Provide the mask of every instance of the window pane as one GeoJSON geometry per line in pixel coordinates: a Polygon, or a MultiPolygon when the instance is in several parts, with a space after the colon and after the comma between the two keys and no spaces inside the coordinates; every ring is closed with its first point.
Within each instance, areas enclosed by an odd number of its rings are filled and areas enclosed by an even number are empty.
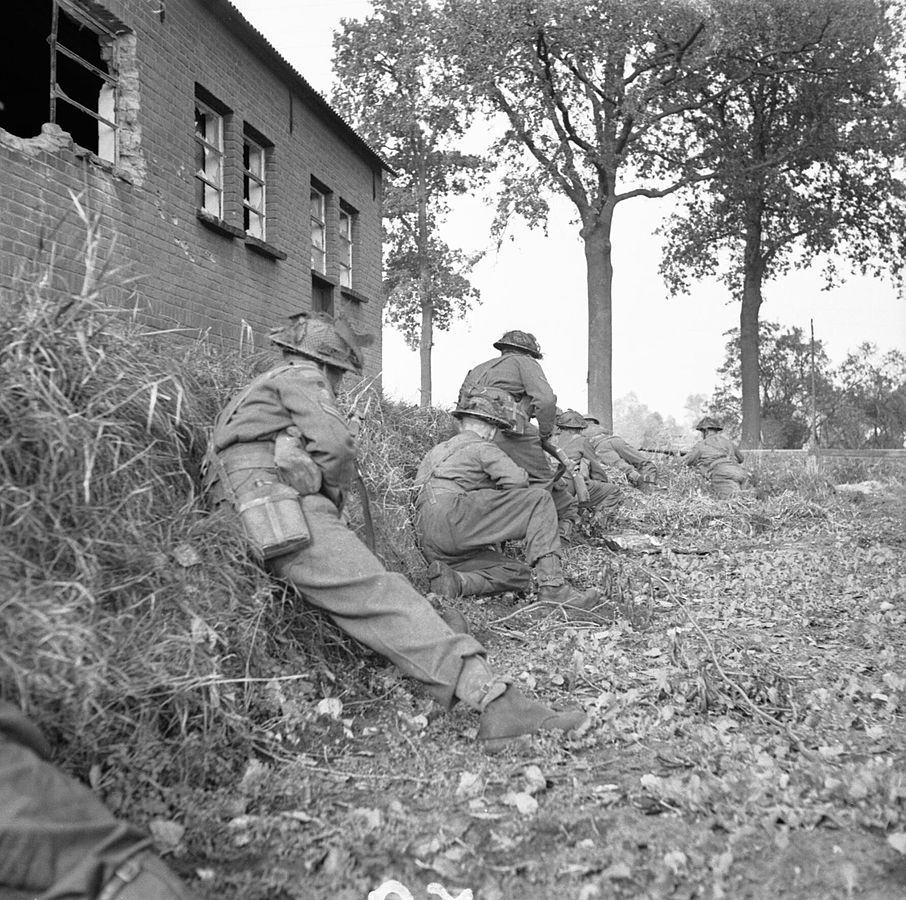
{"type": "Polygon", "coordinates": [[[324,198],[322,194],[312,188],[311,193],[311,215],[313,220],[324,221],[324,198]]]}

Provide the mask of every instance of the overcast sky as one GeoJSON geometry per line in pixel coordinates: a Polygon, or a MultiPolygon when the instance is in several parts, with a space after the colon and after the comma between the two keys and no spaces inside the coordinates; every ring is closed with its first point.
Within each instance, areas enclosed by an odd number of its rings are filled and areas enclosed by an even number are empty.
{"type": "MultiPolygon", "coordinates": [[[[496,354],[491,345],[506,330],[516,328],[535,333],[544,351],[543,366],[562,406],[586,409],[587,348],[587,301],[584,256],[571,204],[566,199],[554,206],[547,235],[518,227],[498,253],[487,235],[493,212],[476,198],[458,204],[443,233],[448,243],[470,252],[486,248],[487,254],[471,278],[482,293],[482,302],[465,320],[435,335],[433,392],[435,405],[452,405],[467,368],[496,354]]],[[[658,273],[659,247],[652,235],[665,211],[657,202],[640,199],[618,204],[614,223],[614,400],[632,392],[653,410],[683,421],[685,399],[693,393],[711,394],[725,347],[724,332],[738,324],[738,305],[726,303],[727,289],[714,283],[699,283],[688,296],[669,298],[658,273]]],[[[818,274],[798,272],[765,286],[761,318],[809,330],[810,319],[834,364],[864,341],[873,341],[883,350],[906,349],[906,301],[888,284],[859,277],[830,292],[823,292],[818,274]]],[[[235,6],[314,87],[329,98],[332,81],[332,35],[343,18],[364,18],[371,8],[369,0],[232,0],[235,6]]],[[[417,351],[409,351],[398,332],[386,326],[383,336],[384,356],[383,384],[387,395],[414,402],[418,401],[419,363],[417,351]]]]}

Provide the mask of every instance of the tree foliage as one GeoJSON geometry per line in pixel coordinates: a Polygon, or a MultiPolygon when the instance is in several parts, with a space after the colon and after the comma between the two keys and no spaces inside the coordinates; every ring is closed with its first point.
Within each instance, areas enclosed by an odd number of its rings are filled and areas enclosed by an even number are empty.
{"type": "MultiPolygon", "coordinates": [[[[815,434],[820,446],[854,449],[902,447],[906,434],[906,355],[896,349],[882,354],[874,344],[864,343],[848,355],[839,367],[832,368],[821,341],[816,339],[814,347],[814,382],[812,378],[812,343],[798,326],[783,330],[777,323],[759,322],[759,354],[763,444],[768,447],[790,449],[801,448],[810,438],[814,403],[815,434]]],[[[742,389],[738,328],[727,332],[725,359],[717,374],[720,380],[709,407],[730,430],[737,430],[741,421],[742,389]]]]}
{"type": "Polygon", "coordinates": [[[532,225],[544,223],[548,210],[546,197],[553,193],[567,197],[576,206],[586,255],[589,326],[589,409],[608,425],[612,420],[612,283],[611,232],[616,204],[636,197],[660,197],[703,175],[686,166],[678,175],[664,166],[660,149],[666,135],[680,129],[674,123],[703,101],[698,89],[706,21],[698,3],[643,0],[448,0],[448,58],[455,61],[485,108],[504,122],[505,131],[493,150],[506,172],[499,204],[499,228],[511,213],[519,213],[532,225]]]}
{"type": "Polygon", "coordinates": [[[332,100],[338,109],[385,158],[394,172],[385,200],[385,239],[388,249],[385,267],[385,290],[389,321],[401,328],[410,345],[419,344],[421,360],[421,405],[431,404],[431,355],[434,327],[447,328],[454,317],[463,315],[480,296],[467,277],[476,258],[450,249],[439,236],[450,198],[465,192],[481,180],[486,167],[482,160],[457,148],[470,121],[465,89],[452,75],[437,44],[444,23],[431,0],[374,0],[372,14],[361,21],[343,19],[335,40],[334,68],[340,82],[332,100]]]}
{"type": "Polygon", "coordinates": [[[718,274],[741,302],[740,319],[743,443],[754,446],[759,440],[758,320],[764,284],[796,267],[808,267],[820,261],[828,287],[841,279],[841,258],[862,273],[901,276],[906,255],[906,185],[892,163],[903,154],[904,108],[897,94],[896,74],[902,63],[900,16],[893,0],[727,0],[719,6],[712,27],[721,35],[706,88],[713,96],[685,123],[693,126],[690,132],[677,132],[672,150],[684,154],[691,144],[695,167],[704,164],[717,175],[705,184],[692,182],[683,193],[681,210],[663,230],[668,239],[662,270],[670,288],[687,291],[692,279],[718,274]]]}
{"type": "MultiPolygon", "coordinates": [[[[764,321],[759,323],[759,380],[761,392],[760,400],[764,446],[779,448],[801,448],[810,437],[812,417],[812,343],[799,326],[784,330],[776,323],[764,321]]],[[[734,430],[738,429],[742,416],[742,380],[740,358],[740,333],[738,327],[728,331],[724,362],[718,370],[720,381],[712,401],[712,409],[734,430]]],[[[815,399],[823,422],[833,393],[829,361],[821,340],[816,340],[814,345],[815,399]]]]}

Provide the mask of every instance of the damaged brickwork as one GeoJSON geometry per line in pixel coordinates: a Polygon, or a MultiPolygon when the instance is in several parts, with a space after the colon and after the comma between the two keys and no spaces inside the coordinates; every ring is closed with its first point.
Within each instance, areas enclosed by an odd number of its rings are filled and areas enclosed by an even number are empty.
{"type": "Polygon", "coordinates": [[[97,222],[114,266],[131,281],[119,301],[138,308],[156,326],[210,334],[227,342],[266,344],[267,331],[282,318],[319,305],[347,316],[357,328],[378,338],[366,353],[366,375],[380,371],[382,161],[240,15],[227,0],[184,0],[178,4],[129,3],[124,0],[56,0],[60,42],[58,123],[48,121],[47,102],[54,76],[44,63],[55,0],[33,0],[33,4],[13,6],[11,27],[0,38],[7,62],[0,61],[0,289],[8,290],[24,260],[36,257],[52,235],[58,267],[78,279],[84,227],[76,208],[97,222]],[[263,162],[259,170],[266,220],[266,241],[250,232],[243,164],[250,139],[263,162]],[[311,191],[324,196],[324,215],[316,240],[327,249],[312,273],[311,191]],[[199,171],[223,195],[220,216],[198,208],[199,171]],[[215,142],[199,143],[197,106],[201,97],[219,122],[215,142]],[[10,66],[11,43],[36,47],[26,82],[10,66]],[[3,93],[10,71],[17,75],[20,89],[15,97],[3,93]],[[95,68],[85,68],[66,55],[67,48],[95,68]],[[109,123],[116,119],[115,149],[109,123]],[[353,264],[349,269],[350,233],[353,264]]]}

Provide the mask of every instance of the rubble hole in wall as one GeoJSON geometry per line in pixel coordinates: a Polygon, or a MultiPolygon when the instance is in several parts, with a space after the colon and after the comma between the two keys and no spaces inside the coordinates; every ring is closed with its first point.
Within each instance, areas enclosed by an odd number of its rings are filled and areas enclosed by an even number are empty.
{"type": "Polygon", "coordinates": [[[77,145],[135,179],[143,178],[145,167],[140,145],[138,78],[135,35],[99,5],[89,0],[31,0],[12,4],[4,12],[5,23],[0,42],[0,129],[24,140],[3,142],[28,152],[33,141],[39,150],[67,146],[66,135],[77,145]]]}

